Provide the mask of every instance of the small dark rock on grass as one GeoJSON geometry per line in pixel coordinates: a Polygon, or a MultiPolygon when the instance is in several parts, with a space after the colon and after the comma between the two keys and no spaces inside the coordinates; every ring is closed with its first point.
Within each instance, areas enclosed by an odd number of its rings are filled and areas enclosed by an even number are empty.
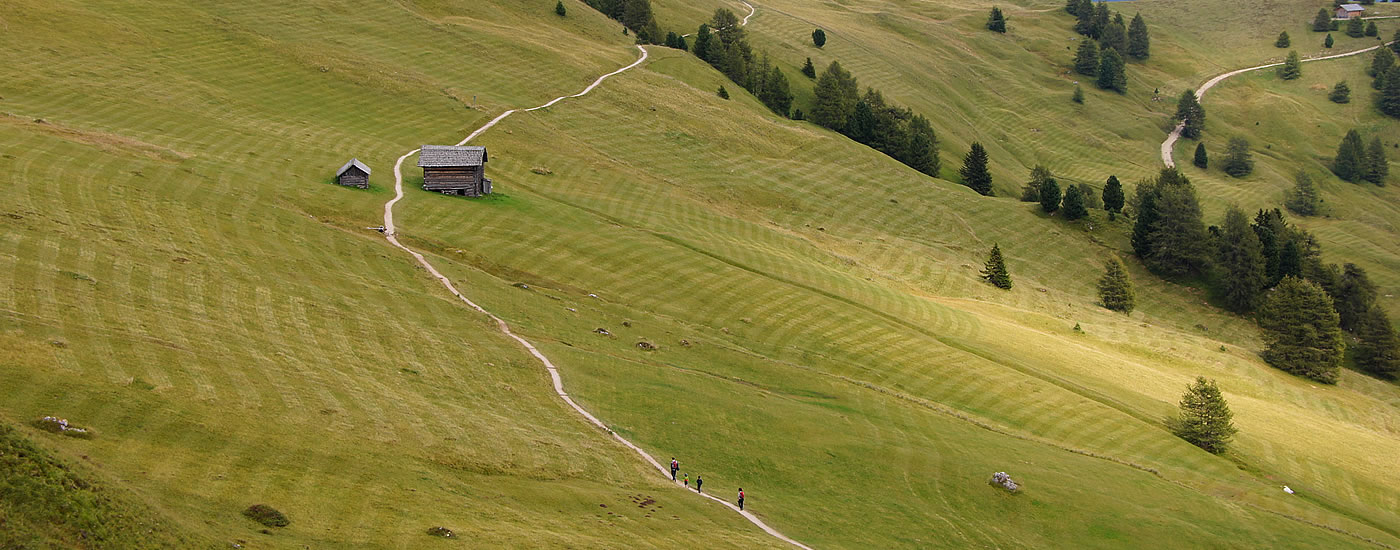
{"type": "Polygon", "coordinates": [[[268,527],[285,527],[291,522],[279,511],[269,506],[262,504],[255,504],[246,509],[243,513],[243,515],[268,527]]]}
{"type": "Polygon", "coordinates": [[[433,536],[444,538],[456,538],[456,535],[450,529],[439,526],[428,528],[427,534],[433,536]]]}

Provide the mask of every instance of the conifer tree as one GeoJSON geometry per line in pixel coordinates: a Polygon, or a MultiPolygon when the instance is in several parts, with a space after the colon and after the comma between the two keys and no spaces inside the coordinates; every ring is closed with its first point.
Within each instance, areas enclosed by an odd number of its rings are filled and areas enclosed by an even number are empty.
{"type": "Polygon", "coordinates": [[[972,142],[969,153],[965,156],[963,165],[959,172],[964,184],[976,191],[981,195],[988,196],[992,195],[992,178],[988,168],[988,155],[983,146],[978,142],[972,142]]]}
{"type": "Polygon", "coordinates": [[[1110,175],[1106,182],[1102,195],[1103,208],[1110,213],[1121,213],[1124,202],[1124,194],[1121,183],[1116,176],[1110,175]]]}
{"type": "Polygon", "coordinates": [[[988,20],[986,24],[986,28],[995,32],[1002,33],[1006,33],[1006,19],[999,7],[994,6],[991,10],[988,20]]]}
{"type": "Polygon", "coordinates": [[[1370,182],[1384,187],[1389,169],[1384,147],[1379,137],[1374,137],[1367,150],[1365,179],[1370,182]]]}
{"type": "Polygon", "coordinates": [[[1332,48],[1335,42],[1333,37],[1331,33],[1328,33],[1325,38],[1323,44],[1325,48],[1332,48]]]}
{"type": "Polygon", "coordinates": [[[727,100],[731,98],[729,94],[723,85],[718,88],[717,93],[718,97],[727,100]]]}
{"type": "Polygon", "coordinates": [[[813,42],[816,47],[822,48],[826,42],[826,37],[824,31],[819,28],[813,31],[812,36],[813,42]]]}
{"type": "Polygon", "coordinates": [[[1209,161],[1206,149],[1203,142],[1199,142],[1196,148],[1193,159],[1193,165],[1202,169],[1207,169],[1209,165],[1209,161]]]}
{"type": "Polygon", "coordinates": [[[1123,94],[1126,90],[1125,63],[1115,48],[1106,48],[1102,51],[1100,67],[1097,76],[1097,86],[1103,89],[1111,89],[1123,94]]]}
{"type": "Polygon", "coordinates": [[[1363,370],[1378,377],[1389,379],[1400,377],[1400,339],[1381,306],[1373,306],[1359,318],[1355,333],[1358,341],[1353,350],[1353,355],[1356,365],[1363,370]]]}
{"type": "Polygon", "coordinates": [[[1181,277],[1201,272],[1205,265],[1206,255],[1205,245],[1207,241],[1200,204],[1193,187],[1188,180],[1173,169],[1165,169],[1156,188],[1156,218],[1149,231],[1150,252],[1144,259],[1145,264],[1153,271],[1167,277],[1181,277]]]}
{"type": "Polygon", "coordinates": [[[713,37],[710,28],[708,24],[701,24],[697,31],[692,52],[696,57],[711,63],[712,50],[711,52],[713,37]]]}
{"type": "Polygon", "coordinates": [[[1133,58],[1140,60],[1147,59],[1150,55],[1150,39],[1147,27],[1141,15],[1136,14],[1129,25],[1127,40],[1127,54],[1133,58]]]}
{"type": "Polygon", "coordinates": [[[1175,435],[1209,452],[1216,454],[1223,453],[1237,431],[1232,422],[1233,415],[1215,381],[1198,376],[1194,383],[1189,385],[1179,404],[1179,415],[1169,420],[1168,424],[1175,435]]]}
{"type": "Polygon", "coordinates": [[[1400,118],[1400,66],[1393,66],[1386,74],[1384,85],[1380,88],[1380,92],[1377,97],[1377,102],[1379,110],[1383,113],[1392,117],[1400,118]]]}
{"type": "Polygon", "coordinates": [[[1039,190],[1039,199],[1042,210],[1048,214],[1052,214],[1061,207],[1062,195],[1061,189],[1057,182],[1052,178],[1048,178],[1041,183],[1039,190]]]}
{"type": "Polygon", "coordinates": [[[1374,21],[1368,21],[1366,27],[1364,31],[1364,36],[1376,37],[1379,33],[1378,29],[1374,21]]]}
{"type": "Polygon", "coordinates": [[[1131,313],[1135,306],[1135,293],[1125,265],[1120,259],[1115,256],[1106,261],[1104,274],[1099,280],[1097,286],[1099,296],[1104,307],[1110,310],[1126,313],[1131,313]]]}
{"type": "Polygon", "coordinates": [[[555,12],[558,16],[562,17],[566,16],[567,11],[561,0],[556,3],[555,12]]]}
{"type": "Polygon", "coordinates": [[[815,68],[810,57],[808,57],[805,62],[801,70],[802,74],[810,78],[814,79],[816,76],[815,68]]]}
{"type": "Polygon", "coordinates": [[[1326,8],[1321,8],[1316,15],[1311,29],[1315,32],[1325,32],[1331,29],[1332,15],[1326,8]]]}
{"type": "Polygon", "coordinates": [[[1095,42],[1087,39],[1082,39],[1078,49],[1074,61],[1074,67],[1076,72],[1083,75],[1090,76],[1096,75],[1099,68],[1099,55],[1097,46],[1095,42]]]}
{"type": "Polygon", "coordinates": [[[1061,212],[1062,216],[1067,220],[1074,221],[1088,216],[1088,210],[1085,204],[1086,200],[1080,187],[1076,185],[1071,185],[1065,190],[1061,212]]]}
{"type": "Polygon", "coordinates": [[[1283,279],[1266,300],[1258,315],[1258,323],[1264,333],[1267,345],[1262,355],[1265,361],[1276,368],[1321,382],[1333,384],[1337,381],[1345,347],[1337,313],[1333,310],[1332,301],[1324,290],[1314,282],[1289,276],[1283,279]]]}
{"type": "Polygon", "coordinates": [[[1076,84],[1074,91],[1071,98],[1073,102],[1080,104],[1084,104],[1084,94],[1080,85],[1076,84]]]}
{"type": "Polygon", "coordinates": [[[1105,1],[1099,0],[1096,4],[1094,9],[1089,36],[1096,40],[1101,38],[1105,29],[1110,23],[1110,12],[1105,1]]]}
{"type": "Polygon", "coordinates": [[[1287,32],[1283,31],[1278,37],[1273,45],[1277,48],[1287,48],[1290,46],[1291,42],[1290,38],[1287,32]]]}
{"type": "Polygon", "coordinates": [[[1175,119],[1185,123],[1180,136],[1190,139],[1199,139],[1204,127],[1206,115],[1194,91],[1186,89],[1179,98],[1175,119]]]}
{"type": "Polygon", "coordinates": [[[1251,312],[1257,307],[1266,283],[1265,261],[1260,241],[1242,210],[1232,206],[1227,212],[1221,231],[1217,252],[1218,286],[1227,309],[1240,314],[1251,312]]]}
{"type": "MultiPolygon", "coordinates": [[[[1367,74],[1373,77],[1384,76],[1395,63],[1395,54],[1388,48],[1378,48],[1373,56],[1372,62],[1367,70],[1367,74]]],[[[1378,90],[1381,86],[1375,86],[1378,90]]]]}
{"type": "Polygon", "coordinates": [[[1284,80],[1292,80],[1302,77],[1301,68],[1301,61],[1296,51],[1290,51],[1284,63],[1279,67],[1278,72],[1279,77],[1284,80]]]}
{"type": "Polygon", "coordinates": [[[1299,171],[1295,179],[1295,186],[1288,194],[1285,201],[1285,206],[1291,211],[1302,216],[1311,216],[1317,213],[1320,203],[1320,198],[1316,187],[1305,171],[1299,171]]]}
{"type": "Polygon", "coordinates": [[[1072,15],[1076,15],[1079,4],[1079,0],[1067,0],[1064,10],[1068,13],[1072,15]]]}
{"type": "Polygon", "coordinates": [[[1135,255],[1140,259],[1145,260],[1152,252],[1151,234],[1152,228],[1158,218],[1156,206],[1158,185],[1158,180],[1149,180],[1139,183],[1136,187],[1133,205],[1135,214],[1134,221],[1130,242],[1135,255]]]}
{"type": "Polygon", "coordinates": [[[982,278],[986,280],[994,286],[999,288],[1008,290],[1012,288],[1013,284],[1006,267],[1003,256],[998,244],[994,244],[984,268],[981,272],[982,278]]]}
{"type": "Polygon", "coordinates": [[[939,177],[941,167],[941,163],[938,153],[938,141],[935,133],[928,119],[921,115],[913,115],[908,125],[908,137],[906,150],[901,161],[915,170],[930,176],[939,177]]]}
{"type": "Polygon", "coordinates": [[[810,115],[811,120],[818,125],[840,132],[844,131],[859,99],[859,88],[855,77],[841,67],[838,62],[832,61],[818,79],[814,89],[815,97],[815,104],[810,115]]]}
{"type": "Polygon", "coordinates": [[[774,66],[763,77],[762,85],[758,94],[760,101],[774,112],[784,117],[789,115],[793,98],[787,78],[778,67],[774,66]]]}
{"type": "Polygon", "coordinates": [[[1227,174],[1237,178],[1247,176],[1252,172],[1253,164],[1249,141],[1242,137],[1238,136],[1231,138],[1228,143],[1227,154],[1222,168],[1227,174]]]}
{"type": "Polygon", "coordinates": [[[1332,171],[1340,178],[1346,181],[1355,182],[1363,178],[1365,171],[1365,151],[1359,133],[1354,129],[1347,133],[1339,146],[1337,154],[1332,165],[1332,171]]]}
{"type": "Polygon", "coordinates": [[[1378,289],[1374,283],[1370,281],[1364,269],[1352,263],[1345,263],[1341,275],[1338,279],[1336,289],[1332,295],[1334,308],[1338,315],[1340,327],[1344,330],[1353,332],[1363,313],[1370,309],[1375,303],[1378,293],[1378,289]]]}
{"type": "Polygon", "coordinates": [[[1363,21],[1357,17],[1348,21],[1346,29],[1346,34],[1351,37],[1355,38],[1359,38],[1363,36],[1365,31],[1363,21]]]}
{"type": "Polygon", "coordinates": [[[1042,164],[1037,164],[1030,170],[1029,181],[1023,186],[1020,201],[1025,202],[1038,202],[1040,199],[1040,188],[1043,183],[1053,177],[1049,169],[1042,164]]]}
{"type": "Polygon", "coordinates": [[[1339,81],[1328,95],[1329,100],[1335,103],[1344,104],[1349,103],[1350,89],[1346,81],[1339,81]]]}
{"type": "Polygon", "coordinates": [[[1121,55],[1125,54],[1127,47],[1127,32],[1126,25],[1121,14],[1115,14],[1114,20],[1103,29],[1099,41],[1102,49],[1113,49],[1121,55]]]}

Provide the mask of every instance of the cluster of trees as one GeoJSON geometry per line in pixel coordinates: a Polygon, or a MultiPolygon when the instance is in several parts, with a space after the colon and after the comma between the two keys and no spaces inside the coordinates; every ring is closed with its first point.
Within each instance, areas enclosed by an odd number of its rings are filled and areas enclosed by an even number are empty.
{"type": "Polygon", "coordinates": [[[1111,217],[1122,210],[1123,196],[1121,185],[1115,176],[1110,176],[1101,195],[1086,183],[1070,185],[1062,189],[1049,170],[1044,165],[1037,165],[1031,170],[1030,181],[1023,186],[1021,198],[1022,202],[1039,202],[1042,210],[1048,214],[1053,214],[1058,211],[1063,218],[1071,221],[1087,217],[1090,210],[1102,207],[1109,212],[1111,217]]]}
{"type": "MultiPolygon", "coordinates": [[[[861,95],[856,77],[834,60],[819,76],[814,89],[815,101],[809,118],[812,122],[841,133],[860,143],[867,145],[925,174],[937,177],[941,168],[938,153],[938,139],[928,119],[905,108],[887,103],[879,91],[869,88],[861,95]]],[[[990,193],[990,177],[988,176],[986,194],[990,193]]],[[[985,150],[982,158],[985,166],[985,150]]]]}
{"type": "MultiPolygon", "coordinates": [[[[1391,44],[1390,48],[1378,48],[1371,65],[1368,69],[1368,74],[1373,77],[1372,87],[1380,92],[1376,95],[1376,103],[1379,110],[1383,113],[1390,116],[1400,118],[1400,63],[1396,62],[1396,53],[1400,53],[1400,42],[1396,42],[1391,44]]],[[[1400,29],[1397,31],[1395,40],[1400,41],[1400,29]]]]}
{"type": "Polygon", "coordinates": [[[1367,181],[1384,187],[1389,168],[1383,144],[1379,137],[1374,137],[1368,147],[1362,145],[1362,139],[1357,131],[1353,129],[1347,133],[1340,144],[1332,165],[1332,171],[1340,178],[1353,183],[1367,181]]]}
{"type": "MultiPolygon", "coordinates": [[[[584,0],[586,4],[611,18],[620,22],[635,35],[638,43],[649,44],[661,43],[664,35],[655,20],[651,5],[650,0],[584,0]]],[[[562,8],[561,4],[556,6],[556,13],[562,8]]]]}
{"type": "Polygon", "coordinates": [[[1081,42],[1074,59],[1074,70],[1079,74],[1096,77],[1096,84],[1099,88],[1112,90],[1122,93],[1126,91],[1126,68],[1124,55],[1145,60],[1150,54],[1150,39],[1145,22],[1139,13],[1126,25],[1121,13],[1111,15],[1106,3],[1101,1],[1096,5],[1089,0],[1068,0],[1065,10],[1077,17],[1075,31],[1087,38],[1081,42]]]}
{"type": "Polygon", "coordinates": [[[755,95],[760,101],[774,112],[785,117],[790,116],[793,97],[788,80],[781,70],[769,61],[767,54],[756,55],[748,44],[739,19],[731,10],[721,8],[716,10],[710,22],[699,26],[694,40],[693,53],[726,75],[729,79],[755,95]]]}

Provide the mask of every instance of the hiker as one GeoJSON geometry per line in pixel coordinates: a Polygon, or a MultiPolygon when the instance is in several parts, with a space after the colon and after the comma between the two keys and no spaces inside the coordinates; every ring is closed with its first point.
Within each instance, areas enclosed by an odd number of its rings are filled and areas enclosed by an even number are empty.
{"type": "Polygon", "coordinates": [[[695,487],[698,493],[702,493],[703,492],[701,488],[703,483],[703,478],[699,475],[697,475],[696,485],[695,487]]]}
{"type": "Polygon", "coordinates": [[[689,486],[688,473],[682,475],[682,480],[685,487],[689,488],[689,486]]]}
{"type": "Polygon", "coordinates": [[[677,460],[673,457],[672,462],[671,460],[670,469],[673,482],[677,479],[676,475],[679,468],[679,464],[677,460]]]}
{"type": "Polygon", "coordinates": [[[738,493],[738,505],[741,512],[744,508],[745,493],[742,488],[739,488],[738,493]]]}

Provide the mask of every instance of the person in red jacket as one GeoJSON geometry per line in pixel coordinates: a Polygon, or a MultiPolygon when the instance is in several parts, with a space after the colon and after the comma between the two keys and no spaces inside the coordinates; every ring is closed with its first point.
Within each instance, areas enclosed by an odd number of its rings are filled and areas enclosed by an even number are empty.
{"type": "Polygon", "coordinates": [[[741,512],[744,508],[745,494],[742,488],[739,488],[738,493],[738,505],[741,512]]]}

